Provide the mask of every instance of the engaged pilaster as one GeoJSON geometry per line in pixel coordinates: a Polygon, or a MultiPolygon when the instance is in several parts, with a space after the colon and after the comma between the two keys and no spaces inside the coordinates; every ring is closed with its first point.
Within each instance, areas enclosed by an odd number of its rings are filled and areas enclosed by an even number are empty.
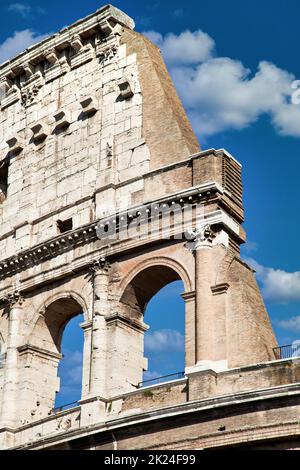
{"type": "Polygon", "coordinates": [[[22,307],[24,299],[20,293],[17,291],[12,294],[9,294],[4,300],[5,305],[9,316],[9,325],[7,351],[5,366],[3,394],[1,416],[1,427],[16,427],[19,423],[18,407],[19,391],[19,356],[18,347],[20,344],[20,328],[22,317],[22,307]]]}
{"type": "Polygon", "coordinates": [[[190,370],[211,368],[218,369],[226,367],[226,352],[223,347],[226,342],[226,309],[216,300],[215,293],[213,289],[216,283],[217,272],[218,268],[218,259],[215,249],[220,238],[208,223],[203,225],[190,232],[190,240],[186,246],[193,251],[195,258],[196,311],[195,326],[195,366],[191,366],[191,362],[187,363],[187,372],[190,370]],[[216,324],[222,323],[224,326],[221,333],[218,329],[220,326],[216,324]]]}
{"type": "Polygon", "coordinates": [[[91,269],[92,273],[93,291],[93,316],[91,336],[91,364],[90,379],[89,396],[97,396],[105,398],[107,393],[106,386],[107,381],[106,377],[107,371],[107,329],[106,318],[109,314],[110,310],[109,293],[109,277],[110,265],[107,260],[103,258],[93,264],[91,269]]]}

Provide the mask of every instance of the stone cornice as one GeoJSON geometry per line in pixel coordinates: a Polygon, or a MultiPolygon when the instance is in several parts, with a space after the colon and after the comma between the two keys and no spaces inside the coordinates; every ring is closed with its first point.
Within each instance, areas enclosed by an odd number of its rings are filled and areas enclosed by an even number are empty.
{"type": "Polygon", "coordinates": [[[120,323],[130,327],[138,331],[145,332],[149,329],[148,325],[136,319],[132,318],[130,318],[117,312],[112,314],[105,318],[108,325],[116,325],[120,323]]]}
{"type": "Polygon", "coordinates": [[[135,25],[133,20],[120,10],[110,5],[106,5],[101,8],[91,15],[78,21],[72,25],[63,29],[57,33],[30,47],[13,59],[4,63],[0,67],[0,79],[8,75],[12,70],[17,70],[24,67],[27,64],[38,62],[41,58],[45,58],[48,53],[56,48],[60,49],[69,44],[75,35],[89,35],[101,30],[106,36],[109,35],[115,25],[118,24],[133,29],[135,25]]]}
{"type": "Polygon", "coordinates": [[[51,357],[54,359],[59,360],[63,358],[62,354],[49,351],[34,345],[27,344],[18,347],[18,351],[20,355],[29,353],[33,354],[37,354],[43,357],[47,357],[47,358],[51,357]]]}
{"type": "MultiPolygon", "coordinates": [[[[138,413],[128,416],[120,416],[111,418],[92,426],[69,431],[62,435],[56,434],[42,438],[34,443],[29,442],[20,446],[11,447],[12,450],[35,448],[42,448],[75,439],[115,430],[150,423],[159,420],[166,420],[196,414],[206,413],[211,410],[225,409],[233,406],[242,405],[254,406],[257,403],[264,403],[272,400],[285,399],[300,396],[300,383],[241,392],[239,392],[233,394],[192,401],[179,404],[138,413]]],[[[38,422],[15,429],[5,428],[0,431],[7,431],[16,434],[30,427],[37,426],[41,422],[37,421],[38,422]]],[[[300,432],[297,418],[295,421],[282,423],[288,426],[293,425],[298,436],[300,432]]],[[[279,425],[272,423],[261,426],[266,430],[271,430],[270,437],[272,438],[272,429],[279,425]]],[[[248,426],[245,430],[250,432],[259,428],[248,426]]],[[[216,433],[212,435],[214,441],[220,433],[216,433]]],[[[255,441],[255,435],[250,439],[247,435],[247,441],[251,440],[255,441]]],[[[131,393],[144,393],[144,389],[131,393]]],[[[286,432],[286,436],[290,436],[290,428],[286,432]]],[[[55,419],[55,416],[51,416],[47,420],[55,419]]],[[[68,410],[69,414],[75,410],[68,410]]],[[[40,421],[45,423],[46,419],[40,421]]],[[[285,435],[284,430],[281,435],[285,435]]],[[[240,430],[234,432],[238,434],[240,430]]],[[[268,435],[264,438],[268,439],[268,435]]]]}
{"type": "MultiPolygon", "coordinates": [[[[8,275],[12,275],[23,270],[44,262],[77,247],[97,240],[97,227],[101,225],[112,224],[118,224],[121,219],[127,217],[127,222],[129,223],[140,215],[141,210],[148,210],[151,217],[151,207],[156,206],[163,206],[163,204],[171,204],[170,209],[173,202],[179,204],[193,204],[201,202],[203,198],[205,202],[209,198],[214,198],[222,191],[216,183],[209,183],[180,192],[175,195],[169,195],[141,206],[135,206],[126,211],[114,214],[99,221],[94,222],[63,234],[27,249],[20,252],[13,256],[0,261],[0,278],[4,278],[8,275]]],[[[212,217],[211,224],[215,223],[218,224],[222,223],[221,210],[217,214],[212,212],[212,217]]],[[[111,241],[109,240],[103,240],[103,244],[99,249],[104,251],[112,245],[111,241]]],[[[113,251],[117,251],[114,246],[113,251]]]]}

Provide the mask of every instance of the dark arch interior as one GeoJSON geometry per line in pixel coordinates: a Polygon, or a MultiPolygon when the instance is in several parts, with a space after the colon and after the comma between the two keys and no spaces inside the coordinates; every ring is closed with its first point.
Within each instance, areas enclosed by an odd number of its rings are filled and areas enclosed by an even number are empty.
{"type": "Polygon", "coordinates": [[[173,269],[167,266],[160,265],[149,267],[137,274],[127,287],[121,299],[123,303],[131,306],[132,307],[137,307],[140,311],[144,313],[146,307],[151,298],[165,286],[173,282],[181,279],[178,273],[173,269]]]}

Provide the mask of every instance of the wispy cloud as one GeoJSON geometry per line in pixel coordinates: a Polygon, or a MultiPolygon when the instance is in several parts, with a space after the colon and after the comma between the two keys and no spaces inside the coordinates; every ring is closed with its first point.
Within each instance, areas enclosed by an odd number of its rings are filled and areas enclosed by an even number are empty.
{"type": "Polygon", "coordinates": [[[32,9],[30,5],[22,3],[13,3],[8,6],[8,11],[20,14],[24,18],[31,14],[32,9]]]}
{"type": "Polygon", "coordinates": [[[151,332],[145,335],[145,347],[146,351],[150,352],[175,351],[184,351],[184,337],[179,331],[171,329],[161,329],[163,330],[158,330],[151,333],[151,332]]]}
{"type": "Polygon", "coordinates": [[[180,96],[188,112],[195,129],[201,135],[207,136],[231,129],[239,130],[248,127],[263,115],[268,115],[277,133],[287,136],[300,137],[300,106],[291,103],[291,97],[294,90],[291,86],[296,77],[291,73],[278,67],[274,64],[265,60],[260,61],[256,70],[252,71],[244,66],[241,61],[227,57],[217,57],[215,42],[210,36],[201,30],[193,31],[185,31],[180,34],[169,33],[164,36],[154,30],[143,33],[159,46],[165,59],[180,96]]]}
{"type": "Polygon", "coordinates": [[[23,51],[30,46],[41,41],[46,38],[50,34],[40,34],[33,31],[29,29],[24,29],[26,30],[18,31],[14,32],[13,36],[7,38],[4,42],[0,44],[0,63],[4,62],[7,60],[12,58],[23,51]]]}
{"type": "Polygon", "coordinates": [[[270,267],[266,267],[260,264],[254,258],[246,258],[245,260],[256,272],[258,278],[262,284],[262,292],[265,298],[272,301],[281,303],[293,301],[300,301],[300,271],[293,272],[289,272],[279,269],[275,269],[270,267]]]}
{"type": "Polygon", "coordinates": [[[174,17],[175,16],[177,18],[182,18],[183,14],[184,14],[184,10],[180,8],[179,9],[175,9],[172,13],[174,17]]]}
{"type": "Polygon", "coordinates": [[[143,377],[143,379],[144,381],[153,380],[162,376],[163,375],[159,372],[153,371],[145,371],[143,377]]]}
{"type": "Polygon", "coordinates": [[[36,14],[45,14],[46,10],[45,9],[41,7],[37,7],[33,8],[33,7],[26,3],[17,2],[15,3],[11,3],[8,7],[8,11],[21,15],[23,18],[27,18],[36,14]]]}
{"type": "Polygon", "coordinates": [[[244,246],[243,244],[243,251],[246,253],[252,253],[258,250],[258,244],[249,240],[244,246]]]}
{"type": "Polygon", "coordinates": [[[299,332],[300,330],[300,316],[295,316],[285,320],[281,320],[276,322],[277,325],[282,328],[288,330],[296,332],[299,332]]]}

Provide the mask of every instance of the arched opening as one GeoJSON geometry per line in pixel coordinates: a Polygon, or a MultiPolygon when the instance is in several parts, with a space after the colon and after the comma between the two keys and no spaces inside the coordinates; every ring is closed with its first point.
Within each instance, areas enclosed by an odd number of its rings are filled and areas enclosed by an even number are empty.
{"type": "Polygon", "coordinates": [[[173,380],[182,376],[185,366],[185,305],[181,295],[186,289],[182,279],[178,272],[171,266],[158,264],[147,267],[136,274],[127,286],[121,298],[122,313],[130,318],[144,322],[150,327],[144,337],[144,343],[141,349],[148,361],[148,370],[141,373],[138,386],[145,386],[164,381],[173,380]]]}
{"type": "Polygon", "coordinates": [[[180,294],[184,293],[184,286],[182,281],[174,281],[163,288],[151,299],[146,308],[144,318],[145,322],[150,328],[145,334],[145,356],[148,360],[148,370],[144,372],[143,379],[143,385],[150,385],[156,383],[175,379],[181,377],[185,368],[185,304],[180,294]]]}
{"type": "Polygon", "coordinates": [[[67,405],[72,405],[79,401],[81,397],[82,387],[83,345],[83,332],[80,326],[84,319],[83,314],[81,314],[71,319],[67,324],[64,330],[61,343],[61,348],[62,358],[58,367],[58,376],[60,380],[60,388],[56,395],[55,405],[55,409],[63,407],[67,405]]]}
{"type": "Polygon", "coordinates": [[[28,352],[35,351],[33,362],[31,368],[31,374],[30,381],[34,389],[34,400],[39,405],[39,410],[43,409],[49,414],[57,407],[61,407],[77,400],[81,398],[83,335],[79,325],[83,319],[83,308],[73,297],[65,297],[54,301],[46,307],[44,312],[39,318],[30,337],[28,348],[28,352]]]}

